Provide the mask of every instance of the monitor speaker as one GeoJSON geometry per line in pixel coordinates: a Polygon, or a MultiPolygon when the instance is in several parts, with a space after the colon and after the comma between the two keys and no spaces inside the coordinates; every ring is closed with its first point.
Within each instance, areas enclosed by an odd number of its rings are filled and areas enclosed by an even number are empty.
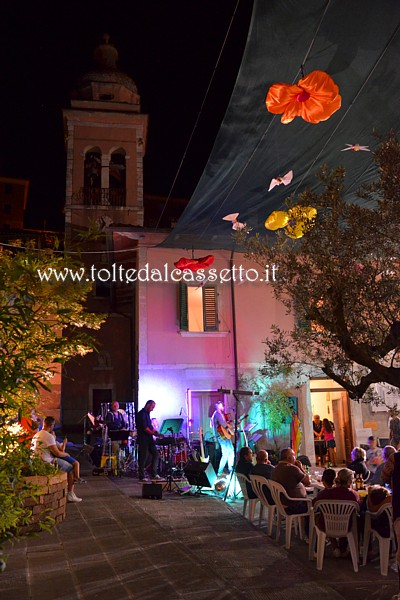
{"type": "Polygon", "coordinates": [[[215,482],[217,477],[214,468],[211,463],[207,463],[199,461],[189,461],[184,468],[184,472],[189,484],[195,486],[212,488],[215,482]]]}

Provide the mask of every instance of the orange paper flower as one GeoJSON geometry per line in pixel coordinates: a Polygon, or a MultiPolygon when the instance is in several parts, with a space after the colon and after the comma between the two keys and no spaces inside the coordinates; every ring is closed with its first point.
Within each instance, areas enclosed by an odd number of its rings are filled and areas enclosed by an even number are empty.
{"type": "Polygon", "coordinates": [[[330,76],[326,73],[322,71],[316,70],[300,80],[297,85],[293,85],[284,83],[277,83],[272,85],[269,90],[266,99],[266,106],[269,111],[275,114],[282,114],[281,122],[285,124],[290,123],[295,117],[300,116],[306,121],[314,124],[326,120],[341,107],[341,98],[338,87],[330,76]]]}

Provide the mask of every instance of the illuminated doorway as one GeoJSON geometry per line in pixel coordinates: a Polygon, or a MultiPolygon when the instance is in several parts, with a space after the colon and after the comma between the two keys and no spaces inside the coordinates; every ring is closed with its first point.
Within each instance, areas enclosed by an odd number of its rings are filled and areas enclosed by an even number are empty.
{"type": "Polygon", "coordinates": [[[336,450],[337,464],[341,466],[351,461],[350,455],[353,447],[353,441],[350,417],[349,399],[345,390],[339,385],[331,379],[325,378],[312,378],[310,381],[310,391],[312,415],[320,415],[321,420],[326,418],[334,423],[335,431],[336,450]]]}

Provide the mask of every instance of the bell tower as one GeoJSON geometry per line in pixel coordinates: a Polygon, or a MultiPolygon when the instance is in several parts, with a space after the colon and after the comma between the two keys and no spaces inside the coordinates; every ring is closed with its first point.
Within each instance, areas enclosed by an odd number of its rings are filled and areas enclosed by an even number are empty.
{"type": "Polygon", "coordinates": [[[108,35],[103,35],[103,42],[94,51],[94,68],[77,81],[71,93],[71,108],[63,110],[66,152],[67,156],[66,181],[65,224],[66,239],[72,240],[75,232],[92,227],[96,224],[103,226],[112,224],[138,226],[143,226],[143,159],[146,147],[148,116],[140,113],[140,98],[135,82],[117,67],[118,53],[115,47],[110,43],[108,35]]]}

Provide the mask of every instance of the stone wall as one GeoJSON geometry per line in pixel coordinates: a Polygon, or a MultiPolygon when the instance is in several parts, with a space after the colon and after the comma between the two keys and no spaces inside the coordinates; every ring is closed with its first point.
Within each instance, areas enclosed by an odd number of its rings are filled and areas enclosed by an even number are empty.
{"type": "Polygon", "coordinates": [[[67,474],[64,472],[49,476],[33,476],[24,478],[25,484],[32,484],[38,487],[39,495],[25,499],[25,506],[32,510],[32,520],[30,525],[21,527],[19,531],[21,535],[36,531],[40,531],[40,523],[45,517],[49,516],[53,518],[56,524],[61,523],[64,519],[66,514],[67,474]]]}

